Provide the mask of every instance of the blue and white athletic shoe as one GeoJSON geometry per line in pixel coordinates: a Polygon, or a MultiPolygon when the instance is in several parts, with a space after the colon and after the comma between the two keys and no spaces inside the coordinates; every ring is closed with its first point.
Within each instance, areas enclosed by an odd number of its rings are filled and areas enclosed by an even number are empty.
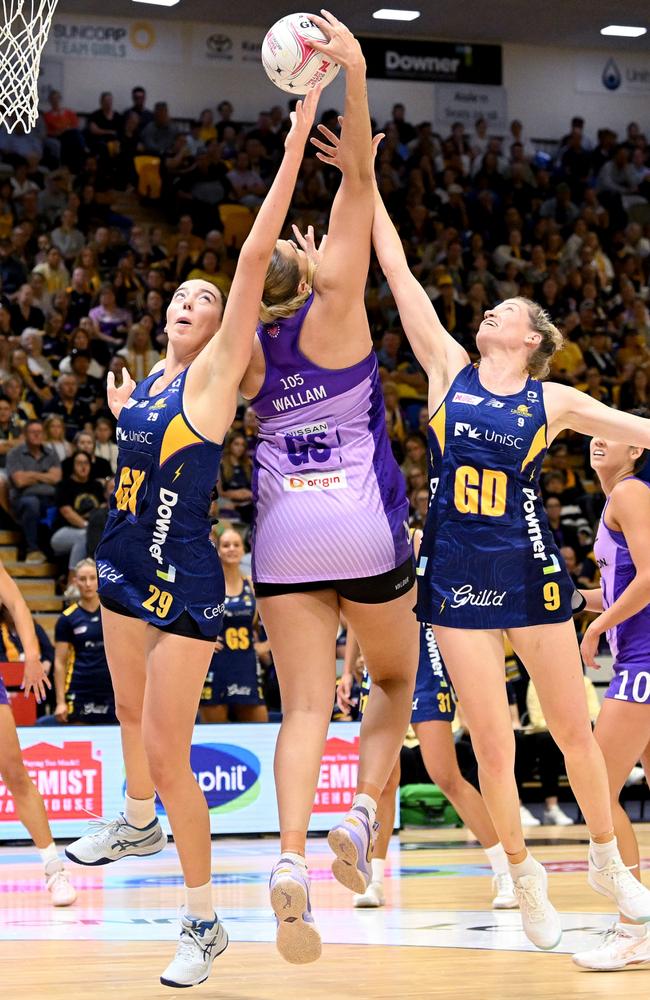
{"type": "Polygon", "coordinates": [[[91,866],[104,865],[128,856],[142,857],[157,854],[167,845],[167,838],[157,818],[142,829],[129,825],[121,813],[116,819],[110,821],[96,820],[91,821],[89,832],[70,844],[65,850],[66,857],[79,864],[91,866]]]}
{"type": "Polygon", "coordinates": [[[328,844],[336,856],[332,866],[332,872],[337,881],[356,894],[364,894],[372,880],[371,861],[379,823],[370,823],[370,815],[364,806],[353,806],[341,823],[337,824],[328,834],[328,844]]]}
{"type": "Polygon", "coordinates": [[[175,957],[160,977],[161,984],[169,987],[182,988],[198,985],[208,979],[214,959],[224,952],[228,945],[228,935],[216,915],[214,921],[202,921],[183,916],[181,920],[181,934],[175,957]]]}
{"type": "Polygon", "coordinates": [[[310,881],[306,867],[291,859],[281,857],[272,870],[269,884],[271,905],[277,919],[277,948],[284,959],[293,964],[305,964],[315,961],[320,957],[322,949],[321,937],[315,925],[311,911],[310,894],[310,881]]]}

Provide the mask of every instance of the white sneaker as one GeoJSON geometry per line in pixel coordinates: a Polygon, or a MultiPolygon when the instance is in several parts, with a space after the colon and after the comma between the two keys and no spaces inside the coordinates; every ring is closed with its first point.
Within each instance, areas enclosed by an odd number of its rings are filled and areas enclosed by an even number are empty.
{"type": "Polygon", "coordinates": [[[142,857],[159,853],[167,844],[167,837],[164,833],[157,818],[142,829],[129,825],[121,813],[118,818],[110,821],[94,820],[90,823],[91,831],[69,845],[65,850],[66,857],[79,864],[93,866],[107,864],[123,857],[132,856],[142,857]]]}
{"type": "Polygon", "coordinates": [[[515,894],[519,904],[524,932],[531,942],[540,950],[550,950],[556,947],[560,942],[562,931],[559,915],[548,899],[547,874],[543,866],[535,861],[539,873],[521,876],[513,881],[515,894]]]}
{"type": "Polygon", "coordinates": [[[74,903],[77,899],[77,895],[76,891],[70,882],[68,875],[61,862],[52,862],[46,869],[46,885],[51,897],[51,901],[54,906],[68,906],[74,903]],[[51,869],[48,873],[48,868],[51,869]]]}
{"type": "Polygon", "coordinates": [[[322,942],[311,911],[310,892],[310,881],[307,867],[289,858],[281,857],[272,869],[269,885],[271,905],[276,917],[277,930],[276,941],[278,950],[284,959],[293,964],[306,964],[317,960],[322,952],[322,942]]]}
{"type": "Polygon", "coordinates": [[[645,773],[643,768],[639,766],[634,766],[625,782],[625,787],[628,787],[641,784],[645,781],[645,773]]]}
{"type": "Polygon", "coordinates": [[[205,921],[193,920],[184,915],[181,919],[181,935],[174,959],[166,968],[160,978],[161,985],[179,988],[197,985],[205,981],[209,976],[214,959],[224,952],[228,945],[227,933],[215,914],[215,921],[205,921]]]}
{"type": "Polygon", "coordinates": [[[513,909],[518,907],[518,902],[515,894],[513,881],[511,875],[507,872],[493,876],[492,882],[494,894],[495,894],[491,904],[493,909],[513,909]]]}
{"type": "Polygon", "coordinates": [[[621,913],[631,920],[641,922],[650,922],[650,891],[632,875],[630,869],[625,866],[620,856],[610,859],[603,868],[599,868],[595,865],[590,851],[589,856],[588,883],[595,891],[613,900],[621,913]]]}
{"type": "Polygon", "coordinates": [[[548,825],[567,826],[574,825],[574,821],[556,804],[544,810],[543,817],[543,825],[548,825]]]}
{"type": "Polygon", "coordinates": [[[355,908],[377,908],[385,906],[385,899],[383,882],[371,881],[366,890],[363,894],[355,894],[353,898],[353,903],[355,908]]]}
{"type": "Polygon", "coordinates": [[[625,924],[616,923],[604,934],[600,945],[591,950],[577,953],[573,956],[573,962],[581,968],[597,971],[615,971],[623,969],[628,966],[636,966],[646,963],[650,963],[650,934],[646,933],[641,937],[630,933],[625,924]]]}
{"type": "Polygon", "coordinates": [[[533,827],[540,826],[541,822],[523,805],[520,805],[520,819],[522,827],[533,827]]]}

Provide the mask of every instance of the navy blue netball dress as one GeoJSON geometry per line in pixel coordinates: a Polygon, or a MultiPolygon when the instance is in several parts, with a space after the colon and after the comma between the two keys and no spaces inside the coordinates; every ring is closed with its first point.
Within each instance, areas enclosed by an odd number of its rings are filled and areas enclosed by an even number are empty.
{"type": "Polygon", "coordinates": [[[209,441],[191,426],[182,406],[187,369],[162,392],[149,397],[150,388],[161,375],[155,372],[138,385],[132,396],[136,404],[121,411],[117,432],[119,451],[116,484],[104,533],[96,553],[100,599],[118,603],[126,612],[163,629],[187,611],[204,637],[216,637],[221,629],[225,592],[222,566],[210,539],[209,511],[212,493],[218,477],[222,447],[209,441]]]}
{"type": "Polygon", "coordinates": [[[541,383],[529,377],[520,393],[502,397],[489,392],[481,385],[478,368],[470,364],[457,375],[428,427],[431,499],[417,566],[418,596],[416,611],[420,622],[465,629],[503,629],[566,621],[572,616],[571,600],[574,588],[549,529],[539,490],[539,477],[547,446],[547,424],[541,383]]]}

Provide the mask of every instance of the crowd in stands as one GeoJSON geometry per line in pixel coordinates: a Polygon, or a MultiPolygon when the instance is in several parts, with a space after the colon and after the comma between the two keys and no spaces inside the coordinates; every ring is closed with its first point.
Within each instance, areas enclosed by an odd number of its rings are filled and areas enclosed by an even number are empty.
{"type": "MultiPolygon", "coordinates": [[[[111,93],[102,93],[97,110],[84,116],[66,107],[56,91],[33,132],[0,133],[0,503],[6,523],[22,529],[21,555],[32,563],[57,557],[62,588],[68,583],[67,568],[94,551],[104,522],[117,458],[113,419],[105,404],[105,374],[126,368],[139,381],[165,353],[165,310],[172,290],[184,279],[199,277],[228,292],[241,244],[278,166],[289,125],[288,110],[278,105],[260,113],[255,123],[240,123],[228,99],[189,122],[177,121],[163,99],[149,109],[144,88],[133,87],[131,107],[116,111],[111,93]],[[122,209],[140,200],[150,223],[134,222],[122,209]]],[[[504,298],[522,294],[541,303],[565,334],[565,347],[554,357],[551,376],[615,407],[650,416],[650,148],[642,127],[631,121],[622,135],[573,117],[564,136],[537,144],[515,120],[504,135],[492,135],[482,118],[468,132],[458,123],[448,135],[438,134],[430,122],[410,123],[403,105],[395,104],[390,121],[373,123],[386,134],[376,157],[377,183],[402,239],[411,268],[424,286],[445,328],[475,356],[474,336],[485,311],[504,298]]],[[[426,458],[426,379],[404,339],[395,302],[374,258],[367,283],[367,308],[382,380],[390,440],[408,486],[413,527],[424,523],[428,497],[426,458]]],[[[551,528],[578,585],[597,585],[597,569],[590,554],[602,497],[593,485],[583,439],[568,433],[550,449],[542,489],[551,528]]],[[[225,447],[215,517],[237,524],[246,538],[253,515],[251,483],[256,436],[256,415],[242,403],[225,447]]],[[[288,221],[323,233],[339,179],[336,171],[306,151],[288,221]]],[[[329,108],[319,117],[336,130],[338,110],[329,108]]]]}

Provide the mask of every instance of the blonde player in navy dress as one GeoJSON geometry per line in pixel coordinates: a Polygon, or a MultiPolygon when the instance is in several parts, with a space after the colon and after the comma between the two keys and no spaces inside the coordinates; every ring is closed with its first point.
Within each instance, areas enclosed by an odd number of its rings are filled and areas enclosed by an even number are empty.
{"type": "Polygon", "coordinates": [[[335,679],[335,646],[341,613],[356,631],[374,684],[363,724],[357,789],[348,816],[331,831],[328,840],[336,856],[332,869],[336,878],[353,891],[364,891],[370,879],[370,858],[377,800],[393,766],[408,722],[417,660],[417,626],[413,614],[414,565],[408,532],[408,505],[404,482],[390,449],[376,355],[373,351],[364,300],[370,253],[373,206],[370,120],[367,101],[364,58],[357,40],[330,14],[314,20],[330,39],[319,48],[346,69],[346,122],[342,137],[343,179],[332,208],[327,244],[319,258],[288,241],[279,241],[267,277],[253,358],[241,388],[260,421],[253,485],[256,508],[252,550],[252,574],[261,616],[270,641],[282,696],[283,720],[276,748],[275,773],[281,833],[281,857],[271,874],[271,904],[278,920],[277,948],[288,962],[305,963],[319,958],[322,943],[311,914],[305,847],[331,711],[331,695],[335,679]]]}
{"type": "Polygon", "coordinates": [[[211,883],[211,845],[208,807],[190,769],[190,747],[199,700],[223,617],[224,583],[220,561],[209,539],[211,494],[218,477],[222,444],[236,411],[238,385],[248,365],[266,270],[290,202],[319,95],[317,89],[296,106],[279,171],[240,254],[227,306],[216,288],[201,279],[185,281],[174,293],[166,315],[168,350],[163,371],[155,371],[134,389],[129,377],[119,390],[109,376],[109,404],[118,421],[119,455],[115,489],[103,538],[96,552],[105,642],[121,728],[127,787],[126,813],[71,845],[69,851],[81,864],[105,864],[127,854],[141,856],[162,850],[167,841],[156,818],[154,792],[158,791],[173,832],[185,880],[185,907],[177,955],[160,978],[164,985],[185,987],[206,980],[214,958],[227,947],[227,934],[214,913],[211,883]]]}
{"type": "MultiPolygon", "coordinates": [[[[601,574],[600,588],[582,591],[588,610],[600,613],[586,630],[581,646],[585,663],[591,667],[599,667],[595,660],[600,638],[605,632],[613,658],[614,675],[606,693],[595,727],[595,736],[603,752],[608,772],[616,834],[623,861],[641,881],[639,846],[627,813],[619,801],[620,793],[633,766],[641,759],[647,778],[650,774],[650,545],[650,484],[636,476],[647,463],[648,453],[597,435],[590,444],[591,462],[607,498],[594,543],[594,552],[601,574]]],[[[574,960],[580,967],[601,971],[614,971],[650,962],[650,932],[647,924],[633,923],[622,914],[597,947],[574,955],[574,960]]]]}
{"type": "Polygon", "coordinates": [[[242,574],[240,565],[245,553],[242,537],[235,529],[230,528],[223,531],[216,541],[218,553],[224,570],[225,588],[223,627],[217,641],[201,698],[200,718],[203,723],[218,723],[227,722],[231,713],[238,722],[268,722],[268,714],[262,689],[258,653],[268,651],[268,644],[259,642],[259,620],[254,589],[251,580],[242,574]]]}
{"type": "MultiPolygon", "coordinates": [[[[76,900],[76,891],[70,883],[53,839],[43,799],[31,779],[23,762],[13,714],[4,682],[0,676],[0,779],[12,796],[17,818],[23,823],[38,850],[43,865],[46,884],[53,906],[68,906],[76,900]]],[[[40,657],[39,645],[30,611],[15,582],[0,562],[0,600],[10,612],[24,652],[24,671],[23,688],[25,696],[33,692],[38,703],[46,698],[46,688],[51,686],[40,657]]]]}
{"type": "Polygon", "coordinates": [[[58,618],[55,628],[55,665],[56,715],[59,721],[70,724],[98,725],[117,724],[114,693],[105,652],[98,591],[97,568],[94,559],[83,559],[74,568],[74,581],[80,593],[78,602],[71,604],[58,618]]]}
{"type": "MultiPolygon", "coordinates": [[[[481,364],[472,366],[464,349],[444,330],[424,289],[410,271],[400,239],[375,186],[373,241],[412,348],[429,379],[430,506],[418,562],[418,619],[435,626],[436,638],[471,731],[483,797],[509,860],[526,935],[541,949],[554,948],[561,938],[560,918],[548,899],[546,870],[529,855],[522,832],[514,770],[515,741],[504,682],[503,631],[531,676],[551,732],[564,755],[568,776],[590,832],[589,883],[618,902],[619,909],[632,919],[650,919],[650,891],[643,891],[622,862],[614,833],[606,766],[590,725],[577,639],[571,618],[573,588],[547,524],[537,483],[548,444],[564,429],[650,446],[650,422],[610,408],[571,387],[539,381],[548,374],[550,359],[563,340],[540,306],[523,298],[508,299],[487,312],[476,336],[481,364]]],[[[337,160],[337,138],[325,129],[321,157],[337,160]]]]}

